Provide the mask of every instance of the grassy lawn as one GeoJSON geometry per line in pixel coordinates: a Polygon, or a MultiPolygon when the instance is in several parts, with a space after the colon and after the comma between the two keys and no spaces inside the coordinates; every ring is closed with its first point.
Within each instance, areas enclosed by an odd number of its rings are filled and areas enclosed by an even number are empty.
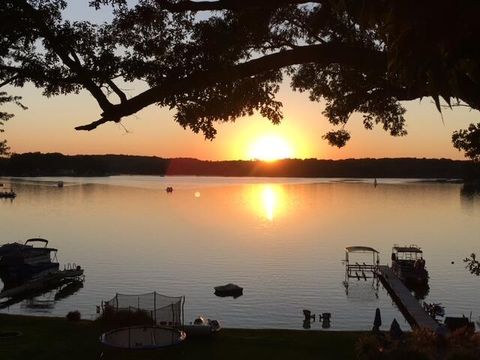
{"type": "Polygon", "coordinates": [[[354,359],[354,344],[360,333],[352,332],[332,332],[312,331],[225,329],[211,338],[188,339],[182,344],[173,348],[151,351],[121,352],[103,349],[98,340],[102,330],[102,323],[90,321],[69,322],[62,318],[31,317],[0,314],[0,331],[20,331],[24,334],[18,338],[0,339],[0,360],[32,359],[38,360],[67,359],[99,359],[103,351],[103,359],[240,359],[244,360],[257,359],[354,359]]]}

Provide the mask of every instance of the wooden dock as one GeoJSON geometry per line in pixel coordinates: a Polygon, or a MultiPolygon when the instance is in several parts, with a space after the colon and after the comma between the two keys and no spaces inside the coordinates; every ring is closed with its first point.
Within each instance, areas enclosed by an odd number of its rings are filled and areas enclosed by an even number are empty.
{"type": "Polygon", "coordinates": [[[64,285],[75,280],[79,280],[83,276],[84,270],[79,267],[78,268],[61,270],[54,271],[38,279],[28,281],[25,283],[16,287],[0,292],[0,299],[5,298],[17,298],[36,292],[55,288],[61,285],[64,285]]]}
{"type": "Polygon", "coordinates": [[[433,319],[427,313],[403,283],[393,272],[388,266],[383,265],[378,267],[378,275],[380,280],[391,296],[404,316],[411,326],[412,328],[419,327],[423,327],[435,331],[439,324],[433,319]]]}

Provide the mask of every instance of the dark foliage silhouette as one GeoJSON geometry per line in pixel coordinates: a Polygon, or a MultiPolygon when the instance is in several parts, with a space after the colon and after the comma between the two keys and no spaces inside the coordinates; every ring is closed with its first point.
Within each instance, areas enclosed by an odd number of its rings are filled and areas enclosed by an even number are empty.
{"type": "Polygon", "coordinates": [[[76,311],[71,311],[67,313],[66,318],[68,321],[77,322],[81,320],[81,315],[79,311],[75,310],[76,311]]]}
{"type": "MultiPolygon", "coordinates": [[[[7,103],[13,103],[24,109],[27,109],[20,102],[20,97],[16,96],[12,96],[3,91],[0,91],[0,109],[7,103]]],[[[13,114],[0,110],[0,129],[0,133],[4,132],[3,125],[4,127],[4,123],[13,117],[13,114]]],[[[4,156],[9,154],[9,148],[6,140],[2,140],[4,141],[0,141],[0,157],[4,156]]],[[[2,86],[0,83],[0,89],[2,86]]],[[[1,59],[0,62],[1,65],[1,59]]],[[[1,76],[0,79],[1,82],[1,76]]]]}
{"type": "Polygon", "coordinates": [[[476,124],[470,124],[468,129],[456,131],[452,136],[452,140],[455,148],[465,151],[465,156],[477,162],[480,161],[480,123],[476,124]]]}
{"type": "Polygon", "coordinates": [[[478,261],[475,253],[472,253],[471,255],[463,260],[466,264],[466,267],[473,275],[480,276],[480,262],[478,261]]]}
{"type": "Polygon", "coordinates": [[[466,0],[450,1],[319,0],[315,1],[289,0],[228,0],[206,1],[170,0],[137,0],[133,6],[125,0],[91,0],[90,5],[96,8],[110,6],[113,10],[113,21],[97,25],[88,21],[71,22],[62,19],[62,11],[66,6],[66,0],[3,0],[0,6],[0,86],[9,85],[20,87],[29,82],[42,89],[45,96],[73,93],[85,89],[96,99],[101,113],[99,119],[76,129],[91,130],[106,122],[116,122],[152,104],[175,109],[175,120],[182,126],[204,134],[210,140],[216,135],[215,123],[233,121],[238,117],[258,112],[275,124],[282,120],[281,104],[275,97],[283,80],[289,77],[293,89],[308,92],[311,100],[326,102],[324,114],[336,128],[324,136],[330,143],[343,147],[350,136],[345,126],[353,112],[361,113],[366,130],[378,125],[395,137],[406,135],[403,101],[432,98],[440,112],[442,99],[448,106],[463,105],[480,110],[480,64],[478,38],[480,27],[477,16],[480,10],[480,3],[466,0]],[[145,91],[129,96],[120,88],[123,83],[139,80],[148,84],[145,91]]]}

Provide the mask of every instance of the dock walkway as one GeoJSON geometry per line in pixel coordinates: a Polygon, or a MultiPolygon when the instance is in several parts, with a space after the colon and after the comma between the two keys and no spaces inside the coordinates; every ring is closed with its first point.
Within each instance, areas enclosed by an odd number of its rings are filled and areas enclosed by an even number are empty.
{"type": "Polygon", "coordinates": [[[439,324],[433,319],[426,312],[403,283],[393,272],[388,266],[383,265],[378,267],[378,275],[382,283],[389,293],[409,323],[413,327],[423,327],[435,331],[439,324]]]}
{"type": "Polygon", "coordinates": [[[17,298],[36,292],[55,288],[61,285],[63,285],[82,279],[84,270],[80,267],[74,269],[56,270],[38,279],[31,280],[19,286],[0,292],[0,299],[7,298],[17,298]]]}

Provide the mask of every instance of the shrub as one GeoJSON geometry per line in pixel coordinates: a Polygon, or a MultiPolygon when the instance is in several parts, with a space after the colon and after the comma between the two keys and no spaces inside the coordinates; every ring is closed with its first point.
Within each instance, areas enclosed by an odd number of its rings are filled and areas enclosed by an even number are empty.
{"type": "Polygon", "coordinates": [[[71,311],[66,315],[66,319],[69,321],[74,321],[72,322],[80,321],[81,317],[81,315],[79,311],[75,310],[76,311],[71,311]]]}
{"type": "Polygon", "coordinates": [[[449,360],[478,360],[479,356],[478,352],[477,354],[473,349],[458,349],[452,352],[451,352],[447,358],[449,360]]]}
{"type": "Polygon", "coordinates": [[[121,310],[117,311],[109,307],[105,307],[105,308],[102,314],[98,319],[98,320],[103,322],[108,328],[116,328],[129,326],[142,325],[149,325],[153,324],[153,319],[147,311],[139,310],[121,310]]]}
{"type": "Polygon", "coordinates": [[[423,352],[418,350],[410,349],[406,349],[402,347],[399,347],[389,352],[388,357],[389,360],[406,360],[404,359],[413,360],[429,360],[429,356],[423,352]]]}
{"type": "Polygon", "coordinates": [[[421,352],[431,354],[435,353],[436,349],[439,344],[439,339],[436,334],[432,331],[426,328],[416,328],[412,331],[411,340],[412,349],[421,352]]]}
{"type": "Polygon", "coordinates": [[[370,336],[366,335],[368,336],[363,336],[358,339],[355,345],[355,350],[358,360],[381,360],[383,357],[383,348],[381,344],[375,336],[370,336]]]}

